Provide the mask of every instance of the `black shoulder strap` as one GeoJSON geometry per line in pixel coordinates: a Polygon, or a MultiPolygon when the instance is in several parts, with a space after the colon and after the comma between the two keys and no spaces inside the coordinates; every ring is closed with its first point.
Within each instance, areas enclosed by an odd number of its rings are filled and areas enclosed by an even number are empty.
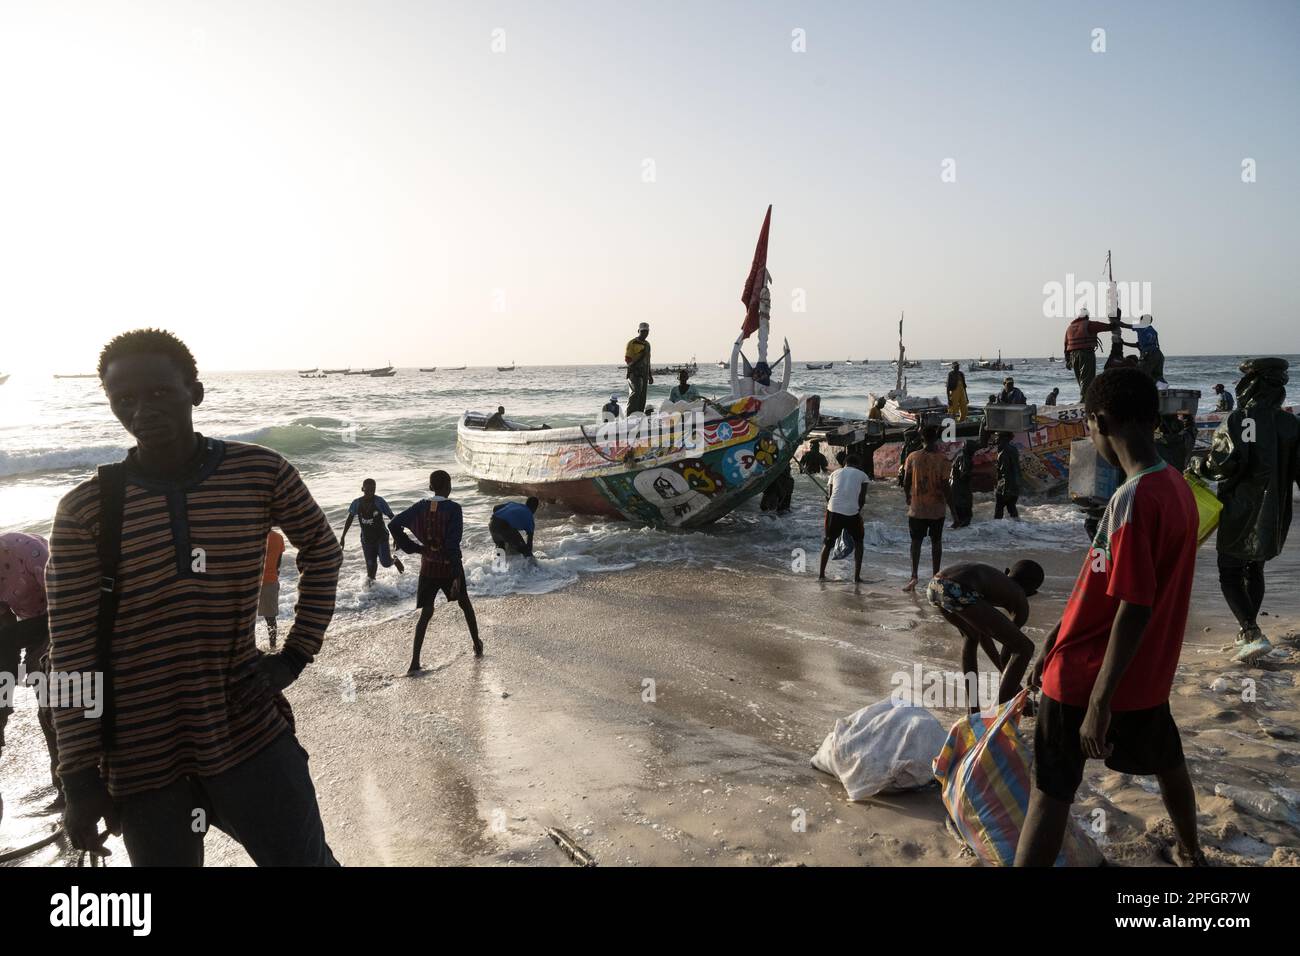
{"type": "Polygon", "coordinates": [[[100,720],[101,735],[105,752],[111,745],[114,733],[115,709],[112,666],[112,638],[120,597],[120,588],[117,580],[120,557],[125,493],[125,468],[123,462],[99,466],[98,472],[100,515],[100,532],[96,543],[101,573],[96,644],[97,669],[103,676],[103,708],[100,720]]]}

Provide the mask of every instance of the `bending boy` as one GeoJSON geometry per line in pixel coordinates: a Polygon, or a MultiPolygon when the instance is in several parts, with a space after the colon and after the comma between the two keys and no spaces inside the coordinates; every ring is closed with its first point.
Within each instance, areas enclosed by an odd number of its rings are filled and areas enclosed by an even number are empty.
{"type": "MultiPolygon", "coordinates": [[[[961,563],[942,570],[931,579],[926,591],[929,602],[965,637],[962,653],[962,671],[964,675],[978,674],[978,648],[982,647],[1002,676],[997,703],[1005,703],[1017,694],[1033,653],[1033,644],[1022,630],[1029,617],[1028,598],[1036,593],[1044,578],[1043,568],[1035,562],[1024,559],[1004,573],[986,564],[961,563]],[[1013,618],[1008,619],[1003,610],[1010,612],[1013,618]]],[[[980,710],[979,703],[977,698],[969,703],[972,713],[980,710]]]]}

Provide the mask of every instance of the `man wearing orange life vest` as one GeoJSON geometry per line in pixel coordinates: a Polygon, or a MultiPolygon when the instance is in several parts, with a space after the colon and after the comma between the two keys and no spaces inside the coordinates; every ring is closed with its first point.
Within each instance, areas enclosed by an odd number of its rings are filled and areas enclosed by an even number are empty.
{"type": "Polygon", "coordinates": [[[1081,308],[1076,319],[1072,320],[1067,327],[1063,350],[1066,365],[1073,371],[1080,388],[1080,402],[1084,400],[1088,387],[1096,376],[1096,352],[1099,334],[1115,331],[1113,325],[1132,330],[1132,325],[1118,321],[1104,322],[1090,320],[1087,308],[1081,308]]]}

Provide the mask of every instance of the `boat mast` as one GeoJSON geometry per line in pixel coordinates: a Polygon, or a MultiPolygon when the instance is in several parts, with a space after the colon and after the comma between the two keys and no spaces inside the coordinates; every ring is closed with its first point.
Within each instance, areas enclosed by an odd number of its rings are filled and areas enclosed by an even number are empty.
{"type": "Polygon", "coordinates": [[[903,373],[905,357],[905,348],[903,342],[903,335],[904,313],[900,311],[899,338],[899,353],[896,372],[896,383],[895,390],[899,395],[903,394],[903,373]]]}
{"type": "Polygon", "coordinates": [[[1112,321],[1111,342],[1111,355],[1122,355],[1122,332],[1118,324],[1120,316],[1117,285],[1113,278],[1113,272],[1111,250],[1108,250],[1106,265],[1108,278],[1107,301],[1107,317],[1112,321]]]}

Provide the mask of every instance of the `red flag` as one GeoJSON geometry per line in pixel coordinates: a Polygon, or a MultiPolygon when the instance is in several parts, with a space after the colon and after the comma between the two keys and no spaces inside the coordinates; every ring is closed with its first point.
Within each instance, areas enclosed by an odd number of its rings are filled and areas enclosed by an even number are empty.
{"type": "Polygon", "coordinates": [[[748,308],[742,327],[742,340],[752,334],[758,327],[759,294],[763,288],[767,257],[769,231],[772,207],[769,205],[759,236],[750,272],[741,295],[741,301],[748,308]]]}

